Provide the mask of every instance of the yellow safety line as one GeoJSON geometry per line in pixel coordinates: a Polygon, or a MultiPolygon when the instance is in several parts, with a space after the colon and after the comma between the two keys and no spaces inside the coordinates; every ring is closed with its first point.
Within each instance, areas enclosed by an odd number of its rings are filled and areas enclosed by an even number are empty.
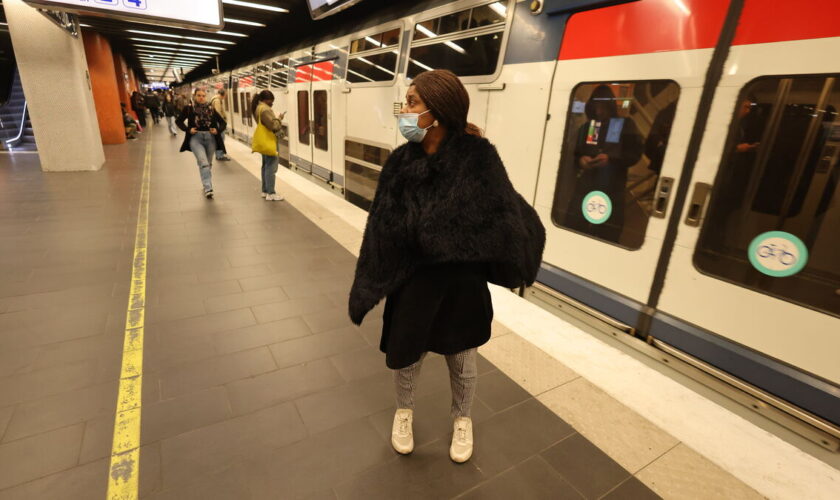
{"type": "Polygon", "coordinates": [[[139,495],[139,471],[143,350],[145,300],[149,201],[151,153],[152,143],[148,142],[146,150],[135,240],[130,293],[127,310],[123,354],[111,457],[107,496],[107,500],[122,500],[137,499],[139,495]]]}

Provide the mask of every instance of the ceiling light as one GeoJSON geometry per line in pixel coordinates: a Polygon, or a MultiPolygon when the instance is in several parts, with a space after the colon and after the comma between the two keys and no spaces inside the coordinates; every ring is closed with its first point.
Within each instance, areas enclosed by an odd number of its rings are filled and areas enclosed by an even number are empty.
{"type": "Polygon", "coordinates": [[[501,16],[506,18],[507,12],[506,14],[507,7],[502,4],[502,2],[495,2],[497,3],[490,4],[489,7],[501,16]]]}
{"type": "Polygon", "coordinates": [[[265,27],[266,25],[261,23],[249,21],[230,18],[224,18],[225,23],[241,24],[242,25],[261,27],[265,27]]]}
{"type": "Polygon", "coordinates": [[[248,35],[240,33],[225,31],[217,31],[214,33],[220,34],[233,36],[240,37],[248,37],[248,35]]]}
{"type": "Polygon", "coordinates": [[[181,46],[200,48],[215,50],[226,50],[226,48],[213,46],[202,45],[183,42],[173,42],[141,38],[133,38],[132,36],[131,40],[145,42],[156,43],[168,45],[181,46]]]}
{"type": "Polygon", "coordinates": [[[171,53],[150,51],[145,49],[141,49],[137,52],[142,56],[147,57],[151,56],[160,57],[166,57],[170,58],[174,57],[188,59],[199,60],[203,61],[204,60],[210,59],[210,57],[205,57],[197,55],[189,54],[171,53]]]}
{"type": "Polygon", "coordinates": [[[244,7],[282,13],[288,13],[289,11],[283,8],[271,6],[249,2],[237,0],[223,0],[224,4],[234,5],[244,7]]]}
{"type": "Polygon", "coordinates": [[[195,54],[176,52],[172,52],[158,51],[146,49],[137,49],[136,52],[143,54],[152,54],[166,56],[172,56],[185,57],[192,58],[200,60],[205,60],[210,58],[212,56],[203,56],[195,54]]]}
{"type": "Polygon", "coordinates": [[[178,59],[158,58],[154,59],[144,58],[140,58],[139,61],[144,62],[168,63],[174,62],[174,61],[191,63],[199,65],[204,63],[207,61],[199,61],[183,59],[178,59]]]}
{"type": "Polygon", "coordinates": [[[416,24],[415,28],[422,33],[423,33],[429,37],[433,38],[438,36],[438,35],[420,24],[416,24]]]}
{"type": "Polygon", "coordinates": [[[139,59],[141,62],[158,63],[164,63],[169,64],[167,63],[177,62],[195,64],[200,65],[205,61],[199,61],[184,59],[178,59],[156,58],[149,58],[154,56],[149,57],[142,57],[139,59]]]}
{"type": "Polygon", "coordinates": [[[138,34],[157,36],[180,39],[186,39],[198,41],[203,41],[207,42],[224,44],[229,45],[235,45],[235,42],[231,42],[226,40],[218,40],[200,37],[184,36],[174,34],[166,33],[160,33],[138,30],[128,29],[127,32],[138,34]]]}
{"type": "MultiPolygon", "coordinates": [[[[220,53],[212,50],[204,51],[194,50],[183,48],[179,48],[160,46],[140,44],[135,44],[134,47],[142,47],[149,48],[161,51],[166,51],[183,52],[199,54],[206,55],[208,54],[213,55],[217,55],[220,53]]],[[[222,48],[217,48],[217,50],[225,50],[222,48]]]]}

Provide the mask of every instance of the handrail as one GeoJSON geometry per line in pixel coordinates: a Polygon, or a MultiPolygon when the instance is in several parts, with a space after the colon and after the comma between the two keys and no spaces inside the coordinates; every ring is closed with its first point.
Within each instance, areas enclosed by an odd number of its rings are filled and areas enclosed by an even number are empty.
{"type": "Polygon", "coordinates": [[[24,104],[19,131],[17,137],[5,141],[6,146],[10,149],[13,147],[13,143],[15,143],[21,139],[25,125],[25,117],[26,115],[28,102],[24,99],[24,104]]]}

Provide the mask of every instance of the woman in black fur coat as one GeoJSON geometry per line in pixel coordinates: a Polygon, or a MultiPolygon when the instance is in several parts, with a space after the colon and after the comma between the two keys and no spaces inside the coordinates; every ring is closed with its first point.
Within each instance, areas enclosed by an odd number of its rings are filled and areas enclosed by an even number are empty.
{"type": "Polygon", "coordinates": [[[369,214],[349,300],[349,316],[357,325],[382,298],[386,297],[380,348],[386,355],[386,365],[395,371],[397,406],[392,432],[392,446],[403,455],[413,450],[412,426],[415,385],[425,353],[432,351],[446,356],[452,388],[452,415],[455,419],[450,458],[459,463],[471,458],[473,443],[470,409],[475,391],[477,347],[489,341],[493,310],[487,282],[513,288],[534,283],[545,241],[545,231],[534,209],[515,191],[495,148],[467,118],[470,98],[460,80],[450,71],[438,70],[419,74],[409,87],[399,119],[400,131],[410,141],[393,152],[383,168],[369,214]]]}

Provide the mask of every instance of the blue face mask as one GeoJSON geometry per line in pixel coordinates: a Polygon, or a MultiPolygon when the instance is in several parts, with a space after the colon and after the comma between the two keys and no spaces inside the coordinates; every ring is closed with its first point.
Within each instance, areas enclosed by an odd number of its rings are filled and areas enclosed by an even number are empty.
{"type": "Polygon", "coordinates": [[[398,115],[400,132],[408,141],[420,143],[424,138],[428,129],[434,127],[435,123],[426,128],[420,128],[418,125],[419,117],[424,114],[431,111],[427,110],[422,113],[403,113],[398,115]]]}

